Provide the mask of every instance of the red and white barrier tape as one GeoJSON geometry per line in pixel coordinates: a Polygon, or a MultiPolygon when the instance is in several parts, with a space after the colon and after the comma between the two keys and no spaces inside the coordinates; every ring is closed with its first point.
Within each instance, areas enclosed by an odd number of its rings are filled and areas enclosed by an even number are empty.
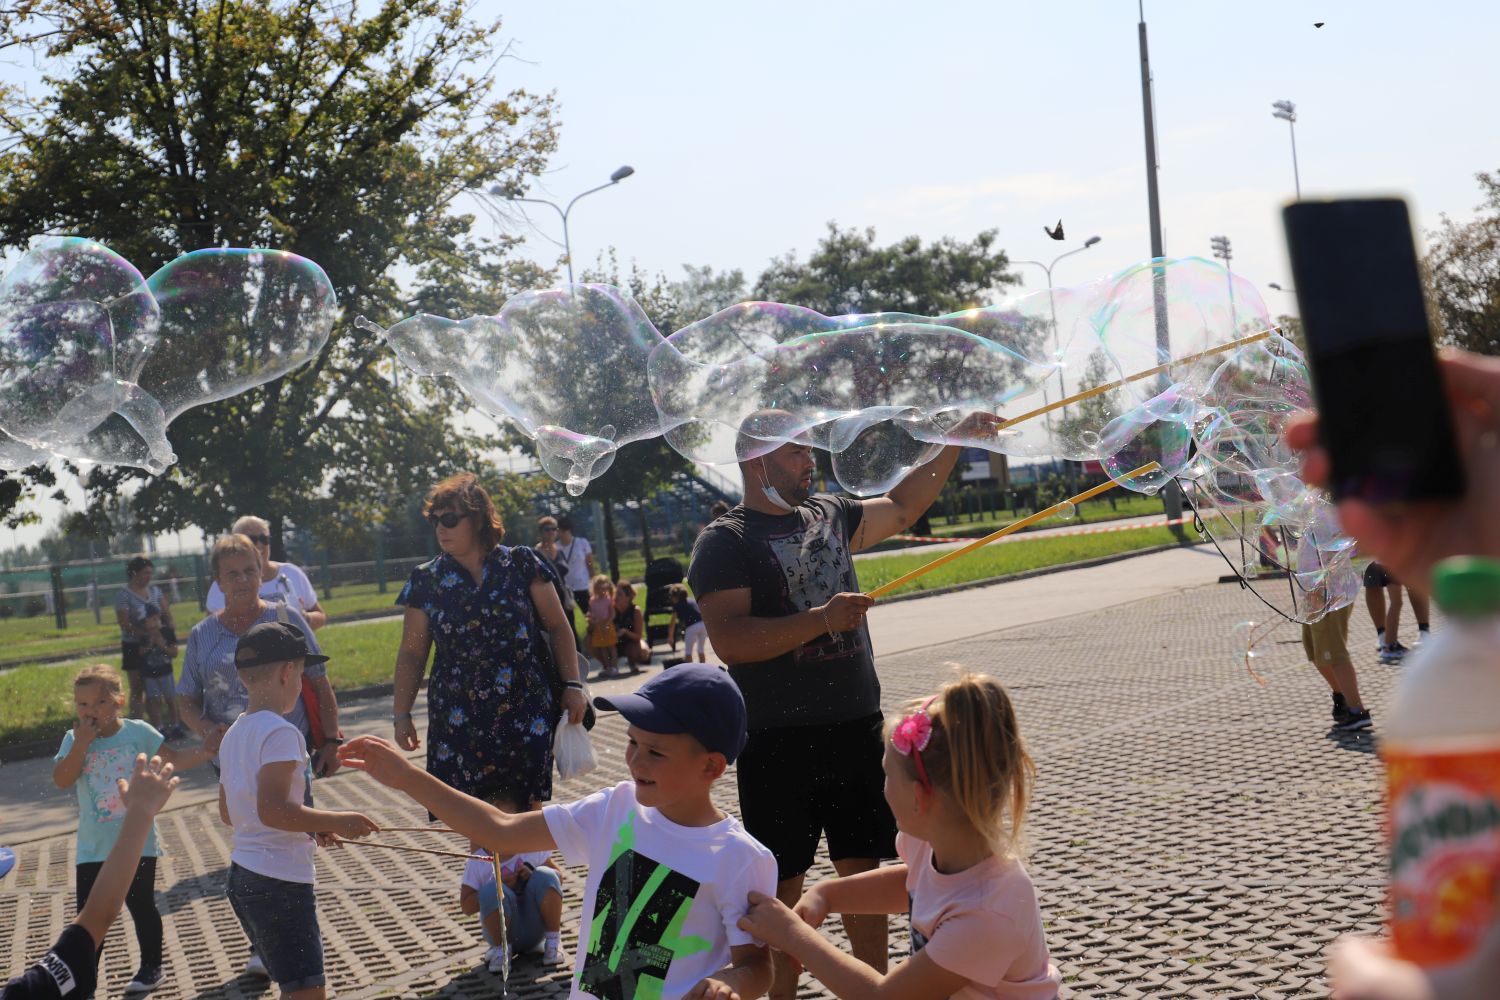
{"type": "MultiPolygon", "coordinates": [[[[1140,529],[1193,523],[1194,518],[1189,515],[1176,519],[1121,525],[1106,524],[1097,526],[1084,526],[1064,531],[1052,531],[1047,537],[1063,537],[1140,529]]],[[[951,536],[945,537],[902,535],[892,535],[891,539],[895,540],[937,543],[969,542],[980,536],[951,536]]],[[[1016,534],[1004,537],[997,541],[1013,541],[1027,538],[1027,532],[1021,532],[1016,534]]]]}

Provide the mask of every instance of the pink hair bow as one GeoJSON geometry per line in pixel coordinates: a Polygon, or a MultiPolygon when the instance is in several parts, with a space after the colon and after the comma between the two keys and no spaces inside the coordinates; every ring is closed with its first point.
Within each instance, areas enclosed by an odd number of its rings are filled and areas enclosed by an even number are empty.
{"type": "Polygon", "coordinates": [[[895,749],[904,756],[910,756],[914,761],[921,785],[931,791],[932,785],[921,758],[921,753],[929,744],[932,734],[932,720],[926,711],[936,696],[932,696],[925,701],[919,710],[902,718],[892,731],[891,742],[895,749]]]}

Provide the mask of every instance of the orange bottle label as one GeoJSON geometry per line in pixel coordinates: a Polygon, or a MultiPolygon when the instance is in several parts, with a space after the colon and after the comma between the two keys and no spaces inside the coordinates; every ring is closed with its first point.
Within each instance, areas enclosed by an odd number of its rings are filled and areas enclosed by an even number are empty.
{"type": "Polygon", "coordinates": [[[1394,947],[1401,957],[1427,967],[1444,964],[1467,957],[1495,919],[1497,882],[1500,877],[1500,744],[1451,753],[1410,753],[1388,748],[1382,755],[1387,765],[1390,844],[1390,910],[1394,947]]]}

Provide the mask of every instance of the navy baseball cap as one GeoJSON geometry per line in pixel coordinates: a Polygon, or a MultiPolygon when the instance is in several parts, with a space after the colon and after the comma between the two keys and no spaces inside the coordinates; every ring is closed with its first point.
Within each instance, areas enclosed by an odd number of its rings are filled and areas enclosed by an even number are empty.
{"type": "Polygon", "coordinates": [[[702,663],[685,663],[665,670],[649,680],[633,693],[593,699],[595,706],[604,711],[617,711],[630,723],[648,732],[663,734],[690,734],[709,751],[721,753],[732,764],[747,741],[747,719],[745,705],[740,691],[724,667],[702,663]]]}
{"type": "Polygon", "coordinates": [[[247,668],[304,658],[307,666],[328,662],[329,656],[312,653],[307,647],[305,635],[299,627],[288,622],[272,621],[255,625],[240,636],[236,644],[235,657],[236,668],[247,668]]]}

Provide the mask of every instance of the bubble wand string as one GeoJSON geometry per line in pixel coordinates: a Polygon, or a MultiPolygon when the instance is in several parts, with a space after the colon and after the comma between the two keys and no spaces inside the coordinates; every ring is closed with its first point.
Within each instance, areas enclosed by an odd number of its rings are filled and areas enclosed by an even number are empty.
{"type": "MultiPolygon", "coordinates": [[[[1068,507],[1087,500],[1120,485],[1116,480],[1110,480],[1001,528],[958,549],[945,553],[934,560],[872,590],[867,595],[873,598],[879,598],[953,560],[961,557],[998,539],[1045,519],[1068,507]]],[[[1120,478],[1127,479],[1139,477],[1160,469],[1159,463],[1153,461],[1123,474],[1120,478]]]]}
{"type": "Polygon", "coordinates": [[[1022,422],[1074,403],[1083,401],[1131,383],[1163,372],[1174,366],[1186,364],[1255,343],[1268,338],[1274,331],[1263,331],[1201,352],[1174,359],[1154,367],[1099,386],[1088,389],[1003,421],[997,426],[996,431],[1003,430],[1022,422]]]}

